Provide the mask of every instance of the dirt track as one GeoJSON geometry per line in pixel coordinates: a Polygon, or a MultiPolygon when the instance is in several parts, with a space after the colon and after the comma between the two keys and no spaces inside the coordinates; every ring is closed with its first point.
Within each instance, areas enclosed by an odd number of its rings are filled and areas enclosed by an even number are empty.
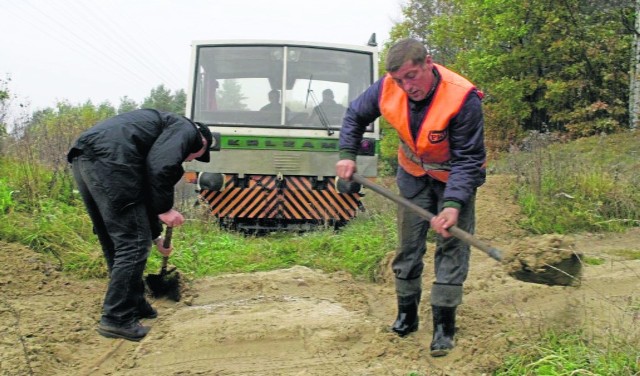
{"type": "MultiPolygon", "coordinates": [[[[606,259],[603,265],[585,267],[580,287],[555,287],[521,282],[510,277],[502,266],[479,251],[473,253],[471,273],[465,288],[464,304],[459,308],[457,346],[449,356],[435,359],[427,355],[431,332],[428,292],[420,308],[422,320],[419,331],[401,340],[387,330],[395,315],[395,298],[390,274],[382,275],[379,283],[362,283],[343,273],[327,274],[301,267],[271,272],[223,276],[195,281],[181,302],[155,301],[160,317],[146,322],[154,327],[148,337],[139,343],[101,338],[95,329],[106,281],[79,281],[60,275],[53,261],[15,244],[0,243],[0,375],[406,375],[414,371],[419,375],[482,375],[501,362],[506,354],[526,345],[544,328],[582,326],[593,336],[614,336],[639,339],[640,333],[640,261],[625,261],[614,255],[617,250],[638,250],[640,246],[640,228],[622,234],[584,234],[575,237],[577,249],[586,255],[606,259]]],[[[504,178],[491,176],[478,195],[478,236],[500,248],[506,249],[523,235],[514,224],[518,216],[517,207],[505,203],[504,178]]],[[[429,287],[432,274],[426,273],[424,284],[429,287]]]]}

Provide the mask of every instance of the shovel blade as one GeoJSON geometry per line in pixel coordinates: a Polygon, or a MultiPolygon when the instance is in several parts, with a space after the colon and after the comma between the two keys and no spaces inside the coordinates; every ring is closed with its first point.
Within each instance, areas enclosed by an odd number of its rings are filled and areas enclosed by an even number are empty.
{"type": "Polygon", "coordinates": [[[178,302],[181,298],[181,282],[179,273],[171,271],[166,273],[156,274],[148,274],[145,280],[148,288],[154,298],[166,297],[171,300],[178,302]]]}
{"type": "Polygon", "coordinates": [[[543,284],[551,286],[575,286],[580,284],[582,267],[579,257],[577,255],[574,255],[555,264],[548,264],[538,269],[533,270],[525,266],[518,270],[513,271],[509,273],[512,277],[524,282],[543,284]]]}
{"type": "Polygon", "coordinates": [[[512,251],[505,260],[509,275],[521,281],[556,286],[576,286],[580,284],[582,273],[581,253],[575,250],[575,242],[572,237],[555,234],[551,234],[538,237],[522,239],[511,247],[512,251]]]}

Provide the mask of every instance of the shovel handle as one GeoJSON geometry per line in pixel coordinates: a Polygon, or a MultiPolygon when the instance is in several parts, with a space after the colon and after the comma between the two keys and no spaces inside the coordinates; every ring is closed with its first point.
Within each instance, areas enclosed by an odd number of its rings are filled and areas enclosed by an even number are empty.
{"type": "Polygon", "coordinates": [[[171,244],[173,227],[167,227],[165,231],[164,241],[163,244],[164,248],[169,248],[171,244]]]}
{"type": "MultiPolygon", "coordinates": [[[[164,241],[163,242],[163,247],[168,249],[171,245],[173,227],[167,227],[165,231],[164,241]]],[[[161,270],[161,275],[167,274],[166,273],[168,262],[168,256],[163,256],[161,270]]]]}
{"type": "MultiPolygon", "coordinates": [[[[400,205],[412,210],[417,214],[429,221],[436,216],[435,215],[402,197],[379,185],[374,183],[358,174],[352,174],[352,180],[395,202],[400,205]]],[[[455,237],[481,250],[497,261],[502,261],[502,252],[499,250],[481,241],[469,233],[454,225],[447,229],[455,237]]]]}

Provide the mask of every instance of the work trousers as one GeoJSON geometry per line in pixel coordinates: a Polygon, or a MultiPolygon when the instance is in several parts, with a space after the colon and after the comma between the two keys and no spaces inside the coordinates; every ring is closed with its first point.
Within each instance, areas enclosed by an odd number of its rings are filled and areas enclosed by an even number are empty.
{"type": "MultiPolygon", "coordinates": [[[[424,266],[423,258],[427,249],[426,240],[430,222],[409,209],[399,205],[397,218],[399,239],[399,246],[392,264],[392,268],[396,278],[396,291],[399,298],[417,295],[422,291],[422,277],[424,266]]],[[[431,304],[437,306],[454,307],[460,304],[462,300],[462,287],[467,277],[469,268],[470,246],[454,237],[446,238],[436,234],[436,247],[434,257],[434,272],[435,280],[431,290],[431,304]]],[[[445,184],[428,176],[416,178],[409,177],[404,173],[402,182],[398,182],[400,193],[413,203],[435,215],[443,209],[445,184]],[[410,181],[415,178],[415,182],[410,181]]],[[[475,226],[475,193],[466,204],[462,206],[459,216],[457,226],[463,230],[473,234],[475,226]]]]}
{"type": "Polygon", "coordinates": [[[132,204],[123,209],[117,210],[109,200],[102,182],[109,176],[98,176],[94,167],[94,162],[89,157],[81,155],[73,158],[72,165],[73,175],[89,215],[93,223],[93,229],[99,240],[107,265],[110,277],[104,300],[101,323],[114,326],[125,326],[137,320],[137,309],[144,299],[144,288],[143,275],[152,242],[149,218],[146,206],[141,202],[132,204]]]}

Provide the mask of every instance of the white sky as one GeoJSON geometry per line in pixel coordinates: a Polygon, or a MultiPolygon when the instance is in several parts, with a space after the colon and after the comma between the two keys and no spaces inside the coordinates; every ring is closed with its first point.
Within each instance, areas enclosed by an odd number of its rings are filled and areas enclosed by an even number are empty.
{"type": "Polygon", "coordinates": [[[379,49],[387,40],[392,27],[401,17],[401,0],[328,0],[316,1],[294,0],[0,0],[0,78],[10,77],[9,89],[22,102],[30,103],[31,110],[54,106],[60,100],[67,100],[75,105],[91,100],[95,105],[107,100],[115,107],[125,95],[139,103],[149,95],[151,89],[163,84],[171,90],[186,89],[191,55],[191,41],[225,39],[278,39],[365,45],[372,33],[376,33],[379,49]]]}

